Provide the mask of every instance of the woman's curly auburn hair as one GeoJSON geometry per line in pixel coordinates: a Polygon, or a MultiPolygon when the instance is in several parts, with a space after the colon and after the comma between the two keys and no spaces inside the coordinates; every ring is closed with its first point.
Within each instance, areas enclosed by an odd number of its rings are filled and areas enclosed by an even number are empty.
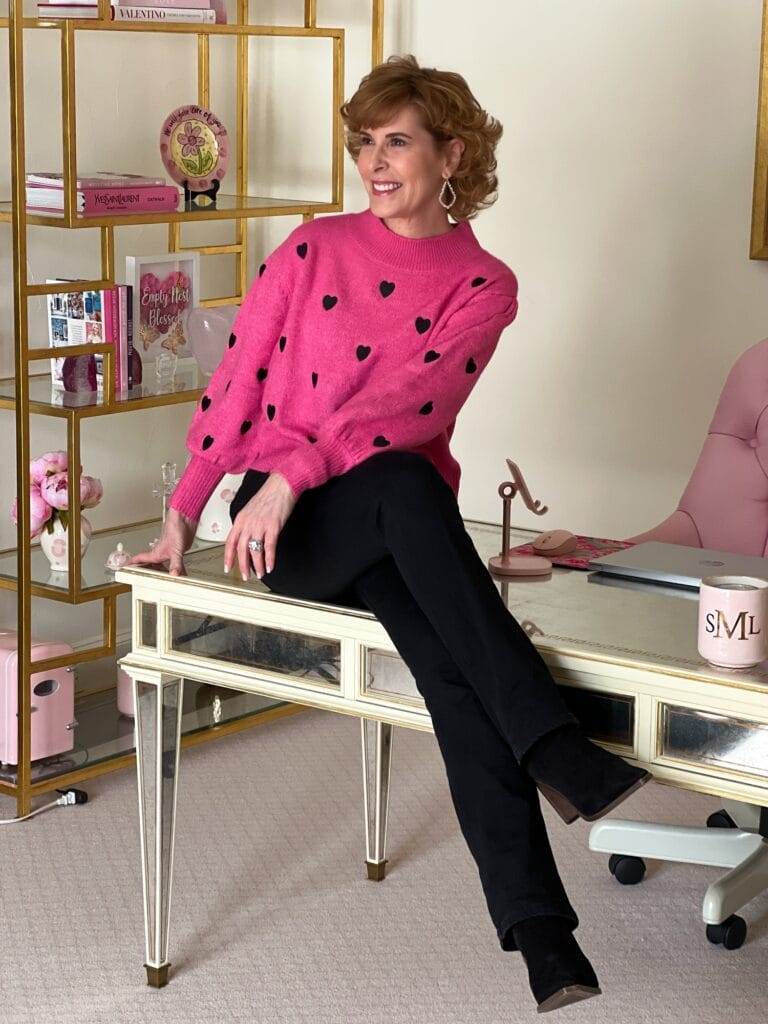
{"type": "Polygon", "coordinates": [[[438,148],[451,138],[457,138],[466,143],[460,161],[450,181],[457,196],[449,212],[455,220],[472,220],[480,210],[489,207],[496,201],[498,181],[494,172],[497,166],[494,151],[503,131],[502,124],[483,110],[471,92],[464,78],[458,73],[420,67],[415,57],[409,54],[391,56],[363,77],[355,94],[339,108],[345,127],[345,147],[356,163],[362,146],[360,131],[388,124],[406,104],[420,108],[423,126],[433,137],[438,148]]]}

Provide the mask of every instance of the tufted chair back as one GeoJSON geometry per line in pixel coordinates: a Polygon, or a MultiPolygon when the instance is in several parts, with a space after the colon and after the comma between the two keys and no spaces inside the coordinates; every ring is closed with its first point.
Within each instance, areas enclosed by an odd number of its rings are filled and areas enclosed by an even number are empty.
{"type": "Polygon", "coordinates": [[[768,338],[755,344],[741,354],[732,367],[721,393],[698,460],[675,512],[653,529],[625,540],[636,543],[651,540],[768,557],[768,394],[768,338]]]}

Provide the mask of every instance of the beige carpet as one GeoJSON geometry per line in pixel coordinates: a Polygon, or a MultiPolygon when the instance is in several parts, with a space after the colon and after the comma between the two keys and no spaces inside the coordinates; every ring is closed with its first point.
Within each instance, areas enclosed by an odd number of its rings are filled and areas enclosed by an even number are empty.
{"type": "MultiPolygon", "coordinates": [[[[182,754],[170,951],[172,981],[161,991],[148,988],[145,981],[135,775],[127,771],[88,782],[89,804],[46,811],[27,822],[2,827],[4,941],[0,1009],[1,1024],[121,1024],[129,1022],[295,1024],[497,1024],[538,1019],[520,954],[500,951],[474,865],[458,829],[434,736],[403,729],[395,730],[387,880],[376,884],[365,879],[359,720],[310,709],[300,715],[186,751],[182,754]]],[[[576,934],[599,975],[604,995],[550,1014],[546,1019],[629,1024],[763,1024],[768,1018],[768,897],[763,896],[741,911],[750,928],[745,946],[733,952],[707,943],[700,914],[703,892],[719,870],[651,862],[643,884],[623,888],[608,874],[606,857],[586,849],[587,822],[565,827],[546,802],[543,806],[557,860],[581,923],[576,934]]],[[[701,825],[720,801],[651,783],[621,809],[623,817],[701,825]]],[[[0,797],[0,815],[15,814],[12,801],[0,797]]]]}

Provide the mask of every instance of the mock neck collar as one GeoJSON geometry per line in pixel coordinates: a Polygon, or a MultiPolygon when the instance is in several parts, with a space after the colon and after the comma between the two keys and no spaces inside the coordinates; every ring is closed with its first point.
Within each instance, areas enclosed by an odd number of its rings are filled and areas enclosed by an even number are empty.
{"type": "Polygon", "coordinates": [[[357,243],[371,258],[390,265],[417,271],[432,271],[450,267],[479,255],[482,250],[468,220],[459,221],[448,231],[443,234],[421,238],[411,238],[400,235],[388,228],[382,219],[378,217],[369,209],[350,215],[350,227],[352,236],[357,243]]]}

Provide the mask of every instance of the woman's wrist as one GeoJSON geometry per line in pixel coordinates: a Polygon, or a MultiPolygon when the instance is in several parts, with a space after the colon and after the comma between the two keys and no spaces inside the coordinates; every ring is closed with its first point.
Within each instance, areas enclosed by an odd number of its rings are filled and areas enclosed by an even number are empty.
{"type": "Polygon", "coordinates": [[[170,506],[168,506],[166,514],[166,521],[181,523],[190,527],[197,527],[199,520],[191,517],[170,506]]]}
{"type": "Polygon", "coordinates": [[[278,471],[270,471],[270,477],[277,479],[282,487],[283,486],[288,494],[296,501],[297,497],[294,491],[286,477],[278,471]]]}

